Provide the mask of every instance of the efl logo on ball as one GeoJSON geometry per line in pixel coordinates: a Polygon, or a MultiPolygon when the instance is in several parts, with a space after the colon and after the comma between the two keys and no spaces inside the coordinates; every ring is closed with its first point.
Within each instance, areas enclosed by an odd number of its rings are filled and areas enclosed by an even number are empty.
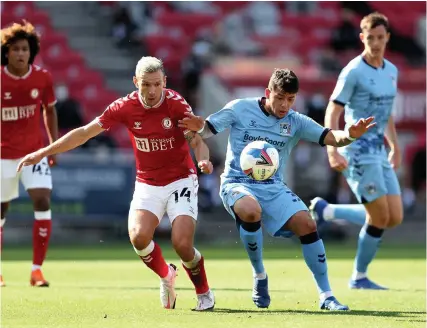
{"type": "Polygon", "coordinates": [[[259,181],[266,180],[272,177],[276,172],[278,168],[279,164],[279,154],[276,148],[270,144],[264,141],[255,141],[248,144],[243,150],[240,157],[240,165],[243,172],[249,177],[255,180],[259,181]]]}

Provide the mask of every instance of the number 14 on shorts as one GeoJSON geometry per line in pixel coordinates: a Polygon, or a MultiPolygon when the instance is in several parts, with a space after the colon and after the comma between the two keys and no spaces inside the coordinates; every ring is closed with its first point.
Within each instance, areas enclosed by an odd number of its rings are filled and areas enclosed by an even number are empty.
{"type": "Polygon", "coordinates": [[[180,198],[184,197],[187,198],[187,201],[190,202],[191,195],[191,191],[186,187],[185,187],[180,190],[176,190],[172,193],[174,196],[175,203],[178,203],[180,198]]]}

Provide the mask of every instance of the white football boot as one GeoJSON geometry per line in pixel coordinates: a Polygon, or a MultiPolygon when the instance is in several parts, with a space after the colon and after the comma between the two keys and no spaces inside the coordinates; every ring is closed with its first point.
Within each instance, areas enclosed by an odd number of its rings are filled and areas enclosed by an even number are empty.
{"type": "Polygon", "coordinates": [[[198,294],[197,296],[198,300],[196,308],[194,308],[194,311],[209,311],[214,309],[215,303],[215,298],[213,293],[210,289],[209,291],[203,294],[198,294]]]}
{"type": "Polygon", "coordinates": [[[175,290],[175,281],[177,274],[177,269],[175,265],[169,263],[169,272],[167,277],[160,279],[160,298],[162,305],[165,309],[175,309],[176,298],[177,296],[175,290]]]}

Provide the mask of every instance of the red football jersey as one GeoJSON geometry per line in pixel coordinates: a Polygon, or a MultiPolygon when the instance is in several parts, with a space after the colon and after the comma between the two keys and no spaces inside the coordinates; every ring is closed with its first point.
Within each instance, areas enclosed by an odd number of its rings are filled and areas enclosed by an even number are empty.
{"type": "Polygon", "coordinates": [[[118,122],[124,124],[128,130],[135,154],[137,174],[137,180],[150,185],[163,186],[196,173],[196,169],[190,153],[190,148],[185,138],[183,130],[178,127],[178,120],[185,117],[184,113],[193,111],[185,99],[176,92],[169,89],[164,89],[160,102],[152,107],[146,107],[141,100],[137,91],[133,92],[125,97],[119,99],[110,104],[104,112],[97,120],[103,129],[108,129],[118,122]]]}
{"type": "Polygon", "coordinates": [[[16,159],[24,156],[43,147],[43,137],[40,125],[41,109],[41,105],[48,106],[52,106],[57,102],[54,93],[52,78],[48,71],[35,65],[30,65],[29,73],[21,77],[14,76],[7,70],[7,66],[2,67],[1,74],[1,159],[16,159]]]}

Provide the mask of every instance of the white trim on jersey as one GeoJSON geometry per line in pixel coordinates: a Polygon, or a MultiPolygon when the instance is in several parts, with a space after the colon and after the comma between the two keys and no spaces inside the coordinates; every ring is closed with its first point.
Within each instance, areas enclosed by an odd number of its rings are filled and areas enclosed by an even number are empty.
{"type": "Polygon", "coordinates": [[[7,66],[4,66],[4,73],[8,75],[10,77],[16,80],[19,80],[28,78],[32,72],[32,65],[29,65],[29,70],[25,75],[21,76],[17,76],[13,74],[8,71],[7,66]]]}
{"type": "Polygon", "coordinates": [[[152,106],[148,106],[145,104],[144,103],[139,92],[138,93],[138,98],[142,106],[147,109],[154,108],[158,108],[163,102],[165,98],[165,92],[163,89],[161,98],[160,100],[156,105],[152,106]]]}

